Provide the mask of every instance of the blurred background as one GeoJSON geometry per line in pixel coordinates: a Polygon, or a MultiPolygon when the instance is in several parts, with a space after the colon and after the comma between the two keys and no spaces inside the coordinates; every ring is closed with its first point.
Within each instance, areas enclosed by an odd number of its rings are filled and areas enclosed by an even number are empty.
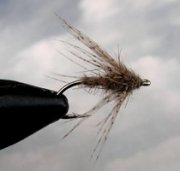
{"type": "MultiPolygon", "coordinates": [[[[79,74],[82,69],[65,58],[60,52],[68,56],[67,51],[68,47],[58,40],[63,40],[74,43],[81,46],[62,26],[55,13],[67,20],[70,23],[88,35],[97,42],[113,56],[116,57],[118,53],[118,47],[121,51],[122,59],[125,64],[141,75],[141,77],[149,79],[152,83],[150,87],[143,87],[139,90],[134,92],[130,98],[126,107],[123,106],[116,121],[107,141],[102,154],[96,166],[95,170],[114,171],[119,170],[130,171],[135,170],[142,171],[146,170],[155,171],[180,171],[180,165],[179,161],[180,155],[180,109],[179,105],[180,99],[180,58],[179,54],[180,30],[180,2],[177,0],[152,1],[136,0],[132,1],[128,0],[77,0],[71,1],[59,0],[29,0],[25,1],[21,0],[1,0],[0,6],[0,79],[11,79],[57,91],[63,86],[63,83],[49,77],[57,78],[62,80],[69,81],[65,78],[59,77],[56,73],[71,75],[79,74]]],[[[62,120],[52,124],[24,140],[10,147],[0,151],[0,170],[7,171],[50,171],[57,171],[62,170],[71,171],[88,170],[91,166],[90,156],[97,139],[96,140],[97,122],[113,107],[110,105],[97,112],[96,116],[86,122],[70,135],[66,139],[62,140],[63,135],[76,123],[64,123],[62,120]]],[[[65,93],[69,100],[70,106],[70,112],[83,113],[93,106],[103,95],[95,92],[90,93],[85,90],[76,89],[70,90],[65,93]]]]}

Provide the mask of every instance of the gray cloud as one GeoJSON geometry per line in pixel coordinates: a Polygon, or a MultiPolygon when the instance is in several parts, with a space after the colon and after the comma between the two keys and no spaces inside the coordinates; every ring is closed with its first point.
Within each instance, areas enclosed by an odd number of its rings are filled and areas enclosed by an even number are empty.
{"type": "MultiPolygon", "coordinates": [[[[179,88],[180,82],[178,74],[180,72],[179,53],[179,1],[145,1],[141,0],[131,1],[106,1],[100,0],[96,3],[86,0],[80,1],[34,1],[27,1],[17,0],[15,1],[0,1],[0,35],[1,39],[0,44],[0,64],[1,76],[7,78],[12,78],[38,84],[44,87],[59,88],[59,83],[45,78],[43,74],[47,71],[60,72],[62,68],[67,75],[73,66],[64,62],[56,51],[48,45],[50,38],[66,38],[66,33],[59,24],[58,20],[54,15],[55,12],[67,19],[72,24],[83,30],[89,35],[93,37],[105,47],[117,50],[117,42],[124,52],[129,57],[124,59],[129,61],[133,68],[146,78],[150,79],[152,83],[151,87],[136,92],[131,98],[126,108],[122,108],[119,117],[112,131],[96,168],[98,170],[119,170],[119,168],[129,171],[134,169],[141,170],[161,170],[159,168],[171,168],[178,171],[180,166],[178,165],[179,157],[179,149],[176,142],[179,140],[180,134],[179,100],[180,94],[179,88]],[[173,161],[167,156],[173,153],[173,161]]],[[[112,106],[108,106],[97,114],[100,118],[88,121],[83,125],[73,134],[61,142],[61,138],[64,134],[74,123],[62,125],[60,121],[53,124],[21,142],[4,150],[0,151],[0,169],[10,171],[34,170],[43,171],[50,170],[54,171],[61,170],[87,170],[90,162],[89,157],[95,143],[95,134],[97,127],[94,126],[103,115],[112,106]]],[[[86,111],[99,97],[89,95],[85,92],[75,90],[66,94],[70,101],[70,105],[71,111],[80,112],[86,111]],[[76,104],[77,97],[82,100],[76,104]]],[[[58,44],[58,49],[63,50],[60,43],[58,44]]],[[[74,74],[75,67],[71,72],[74,74]]]]}
{"type": "Polygon", "coordinates": [[[1,38],[0,46],[1,46],[0,50],[1,54],[1,70],[7,70],[4,67],[4,63],[7,63],[7,57],[9,62],[8,64],[12,66],[16,64],[17,60],[17,56],[20,52],[26,48],[43,39],[47,39],[50,37],[60,34],[61,32],[60,26],[57,19],[54,14],[56,12],[60,12],[63,16],[63,14],[68,17],[68,13],[71,12],[74,20],[78,17],[79,13],[77,7],[78,1],[73,1],[69,3],[66,1],[55,1],[51,2],[47,1],[26,1],[26,2],[19,0],[14,1],[5,1],[7,2],[2,1],[0,2],[1,12],[0,20],[1,20],[0,26],[1,32],[0,34],[1,38]]]}
{"type": "MultiPolygon", "coordinates": [[[[109,34],[113,36],[115,34],[113,42],[113,46],[118,43],[122,49],[127,50],[129,56],[136,58],[140,56],[148,55],[149,54],[162,57],[163,58],[169,58],[179,56],[178,44],[179,40],[179,32],[180,24],[178,20],[179,12],[179,5],[180,7],[179,1],[165,1],[157,3],[156,1],[147,2],[137,1],[120,1],[115,5],[119,6],[117,17],[113,17],[109,19],[105,26],[103,25],[105,32],[109,32],[109,34]]],[[[101,33],[104,34],[104,31],[101,33]]]]}

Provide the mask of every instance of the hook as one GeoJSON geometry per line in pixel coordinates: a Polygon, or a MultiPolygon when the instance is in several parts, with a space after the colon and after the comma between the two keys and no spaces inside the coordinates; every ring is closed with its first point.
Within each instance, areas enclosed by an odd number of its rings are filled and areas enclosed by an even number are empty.
{"type": "Polygon", "coordinates": [[[79,85],[83,83],[79,80],[77,80],[72,82],[71,82],[62,87],[57,93],[57,95],[62,94],[68,89],[77,85],[79,85]]]}

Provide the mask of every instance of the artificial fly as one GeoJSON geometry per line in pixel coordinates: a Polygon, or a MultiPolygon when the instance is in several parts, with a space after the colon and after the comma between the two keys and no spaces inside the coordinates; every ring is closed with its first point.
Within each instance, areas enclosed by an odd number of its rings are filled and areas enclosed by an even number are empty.
{"type": "Polygon", "coordinates": [[[120,54],[116,60],[106,51],[100,47],[97,43],[76,28],[71,25],[65,20],[57,15],[58,19],[59,18],[66,30],[89,49],[88,51],[78,46],[68,43],[67,44],[76,50],[78,50],[80,54],[78,54],[71,52],[75,57],[92,66],[96,69],[89,74],[85,73],[76,80],[67,84],[57,92],[58,95],[64,93],[68,89],[74,86],[80,85],[84,88],[94,89],[104,91],[105,97],[97,104],[93,108],[86,112],[80,115],[67,115],[67,119],[76,118],[80,118],[80,121],[63,137],[66,137],[73,131],[83,122],[86,120],[101,108],[112,101],[114,105],[111,110],[99,124],[98,136],[100,135],[97,142],[92,154],[92,158],[96,160],[98,159],[112,127],[115,121],[121,107],[123,103],[127,98],[134,90],[138,89],[143,86],[149,86],[151,83],[148,79],[143,79],[137,74],[132,70],[128,69],[120,60],[120,54]]]}

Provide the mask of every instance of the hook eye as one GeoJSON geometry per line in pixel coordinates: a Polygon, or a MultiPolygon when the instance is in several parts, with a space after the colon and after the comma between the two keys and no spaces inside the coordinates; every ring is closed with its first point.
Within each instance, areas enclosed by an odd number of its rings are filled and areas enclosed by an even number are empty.
{"type": "Polygon", "coordinates": [[[145,79],[143,79],[142,84],[142,86],[150,86],[151,84],[151,82],[149,80],[145,79]]]}

